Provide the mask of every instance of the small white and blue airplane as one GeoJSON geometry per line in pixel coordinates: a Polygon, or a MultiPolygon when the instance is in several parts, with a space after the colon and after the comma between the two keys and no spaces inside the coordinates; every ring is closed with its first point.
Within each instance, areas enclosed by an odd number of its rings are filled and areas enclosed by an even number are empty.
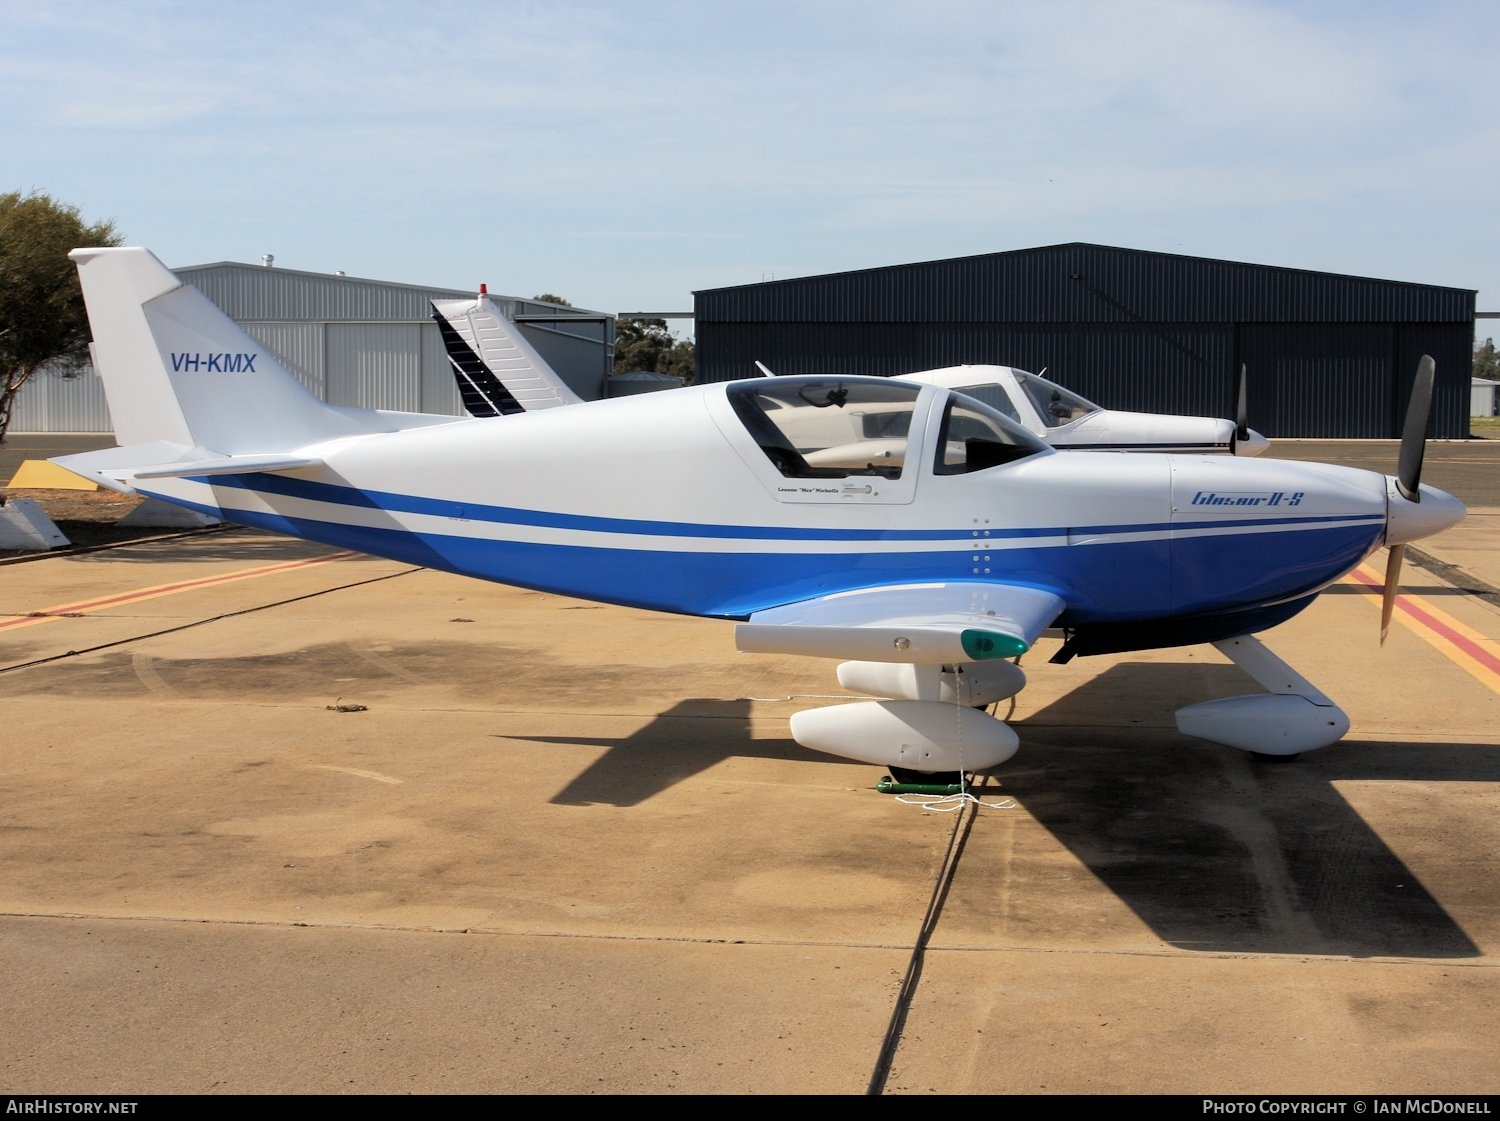
{"type": "MultiPolygon", "coordinates": [[[[1237,383],[1237,419],[1109,410],[1038,374],[1005,365],[964,365],[900,375],[901,379],[958,390],[979,398],[1059,450],[1197,452],[1255,456],[1268,449],[1269,441],[1246,422],[1245,372],[1242,366],[1237,383]]],[[[432,301],[434,319],[440,330],[466,410],[472,416],[491,417],[578,403],[579,399],[482,287],[476,298],[432,301]]],[[[756,363],[763,375],[775,376],[764,364],[756,363]]]]}
{"type": "Polygon", "coordinates": [[[1149,413],[1107,409],[1039,374],[1009,366],[991,365],[962,365],[900,375],[902,379],[946,387],[974,396],[1001,411],[1058,450],[1205,453],[1256,456],[1269,448],[1268,438],[1249,427],[1246,418],[1245,371],[1242,366],[1237,384],[1238,414],[1236,420],[1180,414],[1149,413]]]}
{"type": "Polygon", "coordinates": [[[1458,500],[1419,481],[1434,374],[1431,358],[1421,361],[1396,476],[1332,465],[1218,455],[1125,454],[1110,459],[1058,452],[984,402],[942,386],[881,377],[818,375],[760,377],[517,413],[506,421],[337,407],[312,396],[268,350],[142,247],[74,250],[118,447],[53,460],[115,489],[144,494],[220,519],[458,574],[576,598],[732,622],[738,650],[834,658],[841,685],[868,698],[794,713],[790,734],[803,747],[888,768],[901,781],[993,770],[1018,751],[1018,733],[987,710],[1025,686],[1019,660],[1045,632],[1063,639],[1053,659],[1211,643],[1268,691],[1193,705],[1176,712],[1180,731],[1261,756],[1287,758],[1336,743],[1350,728],[1348,715],[1255,637],[1305,610],[1321,592],[1381,548],[1389,548],[1381,637],[1388,626],[1405,544],[1449,528],[1467,512],[1458,500]]]}

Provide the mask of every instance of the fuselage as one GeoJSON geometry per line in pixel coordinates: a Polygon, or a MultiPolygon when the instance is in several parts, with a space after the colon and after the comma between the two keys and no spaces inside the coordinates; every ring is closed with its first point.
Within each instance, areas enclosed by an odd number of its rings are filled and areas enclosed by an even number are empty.
{"type": "Polygon", "coordinates": [[[825,467],[816,477],[787,476],[732,406],[726,383],[486,420],[469,418],[412,430],[334,440],[310,448],[327,466],[298,472],[142,481],[137,489],[223,518],[469,576],[566,595],[678,613],[729,618],[827,593],[884,584],[965,581],[1019,583],[1055,591],[1068,603],[1061,625],[1142,622],[1248,609],[1303,598],[1347,572],[1384,542],[1387,483],[1382,475],[1337,466],[1204,455],[1058,453],[1037,443],[1009,461],[949,474],[935,468],[950,392],[913,386],[899,462],[876,473],[825,467]]]}

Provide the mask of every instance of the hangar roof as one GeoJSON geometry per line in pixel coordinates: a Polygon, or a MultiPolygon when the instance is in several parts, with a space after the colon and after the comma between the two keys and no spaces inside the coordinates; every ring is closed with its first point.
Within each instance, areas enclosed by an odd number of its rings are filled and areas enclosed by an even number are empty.
{"type": "Polygon", "coordinates": [[[1476,290],[1372,278],[1073,242],[1034,248],[695,291],[696,320],[803,322],[835,321],[1050,322],[1290,322],[1473,321],[1476,290]]]}

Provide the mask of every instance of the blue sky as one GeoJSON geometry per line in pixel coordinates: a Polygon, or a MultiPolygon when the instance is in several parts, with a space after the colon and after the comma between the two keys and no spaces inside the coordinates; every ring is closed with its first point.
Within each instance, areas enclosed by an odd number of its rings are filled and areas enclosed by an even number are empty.
{"type": "Polygon", "coordinates": [[[1477,310],[1500,311],[1500,98],[1492,57],[1493,0],[1274,2],[1270,0],[923,0],[767,0],[354,3],[0,2],[0,190],[42,190],[119,229],[174,267],[273,254],[279,267],[524,296],[551,292],[598,311],[691,311],[694,290],[1078,241],[1479,290],[1477,310]]]}

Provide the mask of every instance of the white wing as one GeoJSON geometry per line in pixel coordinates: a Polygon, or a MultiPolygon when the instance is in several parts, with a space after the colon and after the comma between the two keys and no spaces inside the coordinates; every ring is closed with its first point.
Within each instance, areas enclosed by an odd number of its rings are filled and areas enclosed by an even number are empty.
{"type": "Polygon", "coordinates": [[[736,644],[741,652],[782,653],[868,661],[931,664],[964,663],[1022,655],[1062,612],[1066,602],[1052,591],[1027,586],[973,582],[894,585],[840,593],[756,612],[735,627],[736,644]]]}

